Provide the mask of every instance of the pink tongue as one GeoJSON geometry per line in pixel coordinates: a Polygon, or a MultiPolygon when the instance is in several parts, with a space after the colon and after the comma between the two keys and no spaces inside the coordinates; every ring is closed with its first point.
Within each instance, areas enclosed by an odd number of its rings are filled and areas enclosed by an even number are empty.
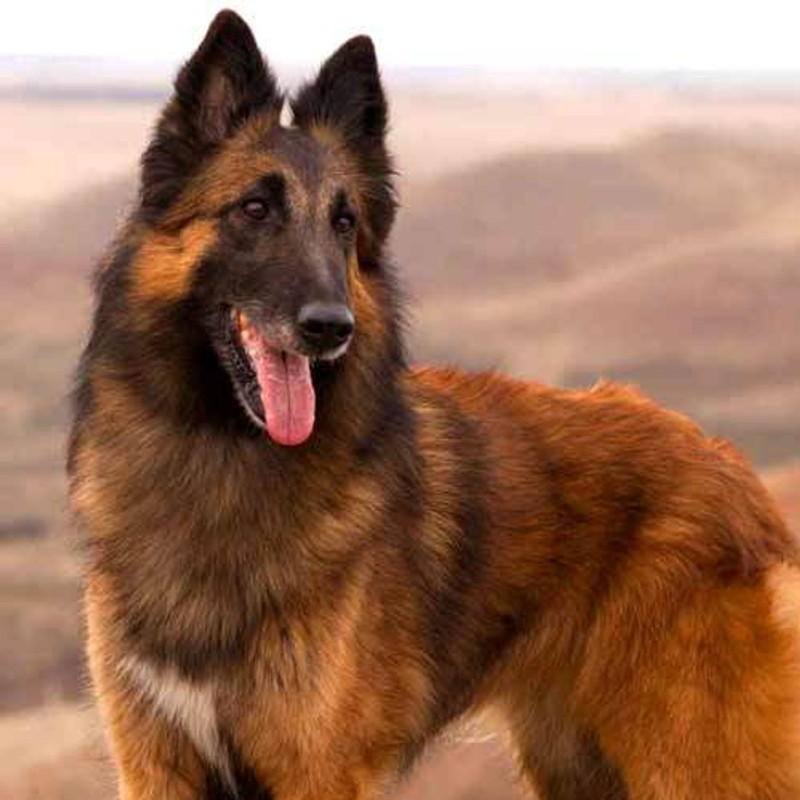
{"type": "Polygon", "coordinates": [[[282,445],[299,445],[306,441],[312,432],[315,418],[315,396],[311,376],[309,359],[303,356],[285,353],[267,346],[262,340],[251,352],[261,391],[261,397],[268,435],[276,442],[282,445]]]}

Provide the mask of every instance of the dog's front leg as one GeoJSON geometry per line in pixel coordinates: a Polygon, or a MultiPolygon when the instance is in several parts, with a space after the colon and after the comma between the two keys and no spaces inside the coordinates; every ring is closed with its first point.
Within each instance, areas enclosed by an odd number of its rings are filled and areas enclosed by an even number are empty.
{"type": "Polygon", "coordinates": [[[169,718],[143,693],[117,653],[103,609],[93,592],[88,591],[86,609],[89,634],[89,663],[95,695],[106,722],[111,753],[117,769],[120,800],[196,800],[205,796],[207,773],[195,748],[182,730],[173,725],[169,718]]]}
{"type": "Polygon", "coordinates": [[[206,772],[195,749],[182,731],[172,727],[168,721],[151,708],[146,707],[142,700],[132,697],[126,688],[99,681],[98,694],[108,728],[110,746],[118,774],[120,800],[196,800],[205,794],[206,772]]]}

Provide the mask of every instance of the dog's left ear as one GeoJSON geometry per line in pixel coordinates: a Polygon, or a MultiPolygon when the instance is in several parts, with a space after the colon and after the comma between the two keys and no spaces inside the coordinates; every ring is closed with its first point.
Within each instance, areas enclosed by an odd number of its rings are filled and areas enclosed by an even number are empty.
{"type": "Polygon", "coordinates": [[[295,126],[308,130],[318,126],[331,129],[340,139],[358,166],[366,200],[369,232],[374,243],[380,248],[387,237],[394,219],[397,203],[392,178],[394,173],[385,140],[388,120],[388,107],[381,81],[375,50],[371,38],[358,35],[346,42],[324,63],[315,79],[301,87],[291,104],[295,126]]]}
{"type": "Polygon", "coordinates": [[[279,116],[283,98],[249,27],[235,12],[226,10],[216,15],[198,49],[180,70],[174,84],[174,93],[161,114],[153,140],[142,158],[142,204],[145,211],[158,211],[172,203],[186,181],[205,158],[237,130],[244,121],[256,113],[267,112],[279,116]]]}

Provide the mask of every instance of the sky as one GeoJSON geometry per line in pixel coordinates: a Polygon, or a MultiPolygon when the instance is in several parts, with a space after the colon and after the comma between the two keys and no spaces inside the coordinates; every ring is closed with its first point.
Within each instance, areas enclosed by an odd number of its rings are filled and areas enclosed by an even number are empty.
{"type": "MultiPolygon", "coordinates": [[[[302,66],[316,64],[345,39],[357,33],[368,33],[374,38],[382,65],[391,68],[425,67],[494,70],[591,69],[723,71],[800,71],[800,0],[563,0],[420,2],[413,0],[356,0],[317,2],[306,0],[234,0],[228,5],[241,13],[252,26],[263,50],[275,65],[302,66]]],[[[121,61],[175,63],[185,59],[199,42],[211,18],[223,3],[203,0],[134,0],[130,2],[78,0],[17,0],[5,9],[0,30],[0,55],[88,56],[121,61]]]]}

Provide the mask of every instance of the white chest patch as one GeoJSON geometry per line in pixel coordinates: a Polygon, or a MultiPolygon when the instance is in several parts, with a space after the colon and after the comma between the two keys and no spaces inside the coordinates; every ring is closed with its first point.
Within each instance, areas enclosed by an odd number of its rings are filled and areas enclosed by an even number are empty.
{"type": "Polygon", "coordinates": [[[122,662],[121,669],[131,678],[142,693],[169,722],[182,730],[205,759],[219,769],[230,780],[228,756],[220,738],[217,720],[214,683],[192,681],[182,678],[175,669],[156,667],[135,657],[129,657],[122,662]]]}

